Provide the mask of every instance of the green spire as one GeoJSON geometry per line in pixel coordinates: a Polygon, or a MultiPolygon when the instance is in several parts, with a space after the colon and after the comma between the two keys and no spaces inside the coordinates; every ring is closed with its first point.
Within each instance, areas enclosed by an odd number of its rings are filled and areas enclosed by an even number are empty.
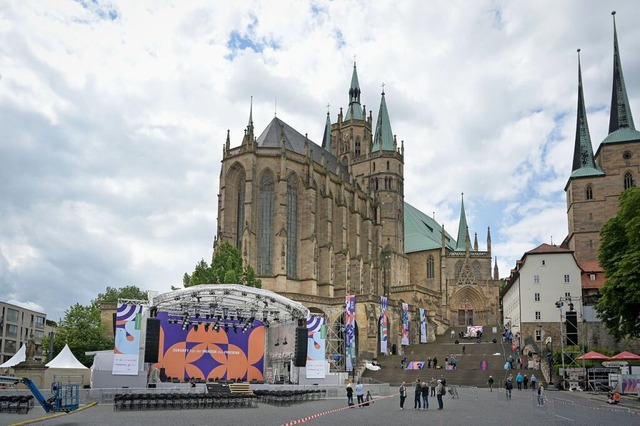
{"type": "Polygon", "coordinates": [[[599,172],[595,164],[592,146],[588,124],[585,105],[581,72],[580,49],[578,49],[578,91],[577,118],[574,151],[572,171],[584,168],[583,172],[599,172]]]}
{"type": "Polygon", "coordinates": [[[327,111],[327,115],[324,133],[322,142],[322,146],[325,150],[330,152],[331,150],[330,142],[331,140],[331,126],[330,115],[329,111],[327,111]]]}
{"type": "Polygon", "coordinates": [[[351,119],[364,120],[363,116],[362,109],[360,102],[360,95],[361,91],[359,85],[356,66],[356,64],[354,61],[351,83],[349,91],[349,104],[345,118],[345,122],[351,119]]]}
{"type": "Polygon", "coordinates": [[[612,93],[611,107],[609,129],[609,134],[621,128],[629,128],[635,130],[634,124],[623,76],[619,51],[616,26],[615,21],[615,11],[613,11],[614,33],[614,69],[612,93]]]}
{"type": "Polygon", "coordinates": [[[468,228],[465,211],[464,204],[464,194],[462,193],[461,211],[460,216],[459,226],[457,239],[456,244],[456,251],[466,251],[466,243],[469,238],[468,233],[468,228]]]}
{"type": "Polygon", "coordinates": [[[374,140],[372,150],[373,152],[382,150],[383,151],[394,151],[394,140],[393,133],[391,129],[390,121],[385,99],[385,94],[383,88],[379,112],[378,114],[376,127],[374,135],[374,140]]]}

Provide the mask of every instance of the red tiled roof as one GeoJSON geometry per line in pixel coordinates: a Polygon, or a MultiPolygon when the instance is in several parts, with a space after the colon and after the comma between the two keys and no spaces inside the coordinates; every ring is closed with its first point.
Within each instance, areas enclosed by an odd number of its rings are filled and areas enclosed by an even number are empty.
{"type": "Polygon", "coordinates": [[[573,251],[568,249],[556,246],[557,245],[551,245],[544,243],[539,246],[525,253],[525,254],[529,254],[552,253],[570,253],[573,251]]]}

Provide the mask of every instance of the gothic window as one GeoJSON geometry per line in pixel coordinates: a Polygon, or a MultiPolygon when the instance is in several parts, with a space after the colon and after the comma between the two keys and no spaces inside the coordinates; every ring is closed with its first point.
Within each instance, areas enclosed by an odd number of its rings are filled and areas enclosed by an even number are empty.
{"type": "Polygon", "coordinates": [[[632,175],[630,172],[626,172],[624,176],[624,187],[625,191],[627,189],[635,186],[632,175]]]}
{"type": "Polygon", "coordinates": [[[374,173],[376,169],[376,165],[374,161],[373,163],[373,169],[374,173]]]}
{"type": "Polygon", "coordinates": [[[275,190],[274,178],[271,172],[265,172],[260,180],[259,197],[258,230],[258,260],[257,267],[259,275],[272,274],[273,234],[274,196],[274,188],[275,190]]]}
{"type": "Polygon", "coordinates": [[[244,175],[238,179],[237,186],[237,192],[236,221],[236,246],[240,251],[242,248],[242,239],[244,228],[244,222],[245,220],[244,215],[245,193],[245,180],[244,175]]]}
{"type": "Polygon", "coordinates": [[[355,143],[355,157],[359,157],[361,154],[361,144],[360,137],[357,137],[355,143]]]}
{"type": "Polygon", "coordinates": [[[388,160],[386,163],[386,166],[387,172],[390,168],[390,163],[388,160]]]}
{"type": "Polygon", "coordinates": [[[427,259],[427,268],[426,275],[427,279],[433,279],[435,276],[434,258],[433,255],[429,255],[427,259]]]}
{"type": "Polygon", "coordinates": [[[297,212],[298,196],[297,194],[298,188],[296,176],[291,174],[287,182],[287,251],[286,255],[287,275],[294,278],[297,274],[297,229],[298,221],[297,212]]]}
{"type": "Polygon", "coordinates": [[[586,200],[592,200],[593,198],[593,190],[591,185],[587,185],[585,190],[586,200]]]}
{"type": "Polygon", "coordinates": [[[480,280],[481,278],[481,267],[480,262],[476,260],[476,261],[473,262],[472,266],[474,274],[477,280],[480,280]]]}
{"type": "Polygon", "coordinates": [[[460,275],[462,268],[462,261],[457,261],[455,265],[455,277],[457,280],[460,276],[460,275]]]}

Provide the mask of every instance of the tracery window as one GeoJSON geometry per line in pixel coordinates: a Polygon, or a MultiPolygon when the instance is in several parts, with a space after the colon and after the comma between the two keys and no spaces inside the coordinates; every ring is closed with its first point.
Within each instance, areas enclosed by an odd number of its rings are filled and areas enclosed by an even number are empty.
{"type": "Polygon", "coordinates": [[[236,247],[240,250],[242,250],[242,239],[244,228],[244,223],[245,219],[244,216],[245,194],[245,179],[244,174],[238,179],[237,186],[237,192],[236,221],[236,247]]]}
{"type": "Polygon", "coordinates": [[[626,172],[624,176],[624,188],[625,190],[635,186],[632,175],[630,172],[626,172]]]}
{"type": "Polygon", "coordinates": [[[586,200],[592,200],[593,198],[593,190],[591,185],[587,185],[585,191],[586,200]]]}
{"type": "Polygon", "coordinates": [[[433,279],[435,276],[435,264],[433,255],[429,255],[427,259],[427,263],[426,267],[427,267],[426,275],[427,279],[433,279]]]}
{"type": "Polygon", "coordinates": [[[258,262],[257,264],[258,274],[263,275],[272,273],[273,229],[274,201],[274,191],[275,187],[274,178],[271,172],[265,172],[260,180],[259,199],[258,228],[258,262]]]}
{"type": "Polygon", "coordinates": [[[294,278],[297,274],[297,233],[298,219],[297,215],[298,195],[298,186],[296,177],[293,174],[289,176],[287,183],[287,250],[286,255],[287,275],[294,278]]]}

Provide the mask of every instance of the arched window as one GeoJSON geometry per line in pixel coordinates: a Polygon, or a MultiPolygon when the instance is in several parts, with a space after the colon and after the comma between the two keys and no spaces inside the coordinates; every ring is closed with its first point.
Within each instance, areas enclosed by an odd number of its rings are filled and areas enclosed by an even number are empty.
{"type": "Polygon", "coordinates": [[[632,174],[630,172],[626,172],[624,176],[624,187],[625,191],[627,189],[635,186],[632,174]]]}
{"type": "Polygon", "coordinates": [[[376,163],[374,162],[372,164],[373,170],[375,173],[376,169],[376,163]]]}
{"type": "Polygon", "coordinates": [[[433,255],[429,255],[427,259],[427,265],[426,275],[427,279],[433,279],[435,276],[435,270],[434,259],[433,255]]]}
{"type": "Polygon", "coordinates": [[[274,213],[274,188],[275,190],[274,178],[271,172],[265,172],[260,180],[259,199],[258,230],[258,259],[257,267],[259,275],[272,274],[273,217],[274,213]]]}
{"type": "Polygon", "coordinates": [[[355,147],[355,157],[359,157],[361,154],[361,143],[359,135],[357,138],[356,136],[355,147]]]}
{"type": "Polygon", "coordinates": [[[245,219],[244,216],[245,194],[245,178],[244,174],[238,179],[237,186],[237,193],[236,224],[236,247],[240,250],[242,250],[242,239],[244,228],[244,223],[245,219]]]}
{"type": "Polygon", "coordinates": [[[586,200],[592,200],[593,198],[593,190],[591,185],[587,185],[585,191],[586,200]]]}
{"type": "Polygon", "coordinates": [[[296,177],[293,174],[289,176],[287,183],[287,250],[286,255],[287,275],[294,278],[297,274],[297,230],[298,220],[297,216],[298,194],[298,186],[296,177]]]}
{"type": "Polygon", "coordinates": [[[388,171],[390,168],[390,163],[388,160],[386,163],[386,170],[388,171]]]}

